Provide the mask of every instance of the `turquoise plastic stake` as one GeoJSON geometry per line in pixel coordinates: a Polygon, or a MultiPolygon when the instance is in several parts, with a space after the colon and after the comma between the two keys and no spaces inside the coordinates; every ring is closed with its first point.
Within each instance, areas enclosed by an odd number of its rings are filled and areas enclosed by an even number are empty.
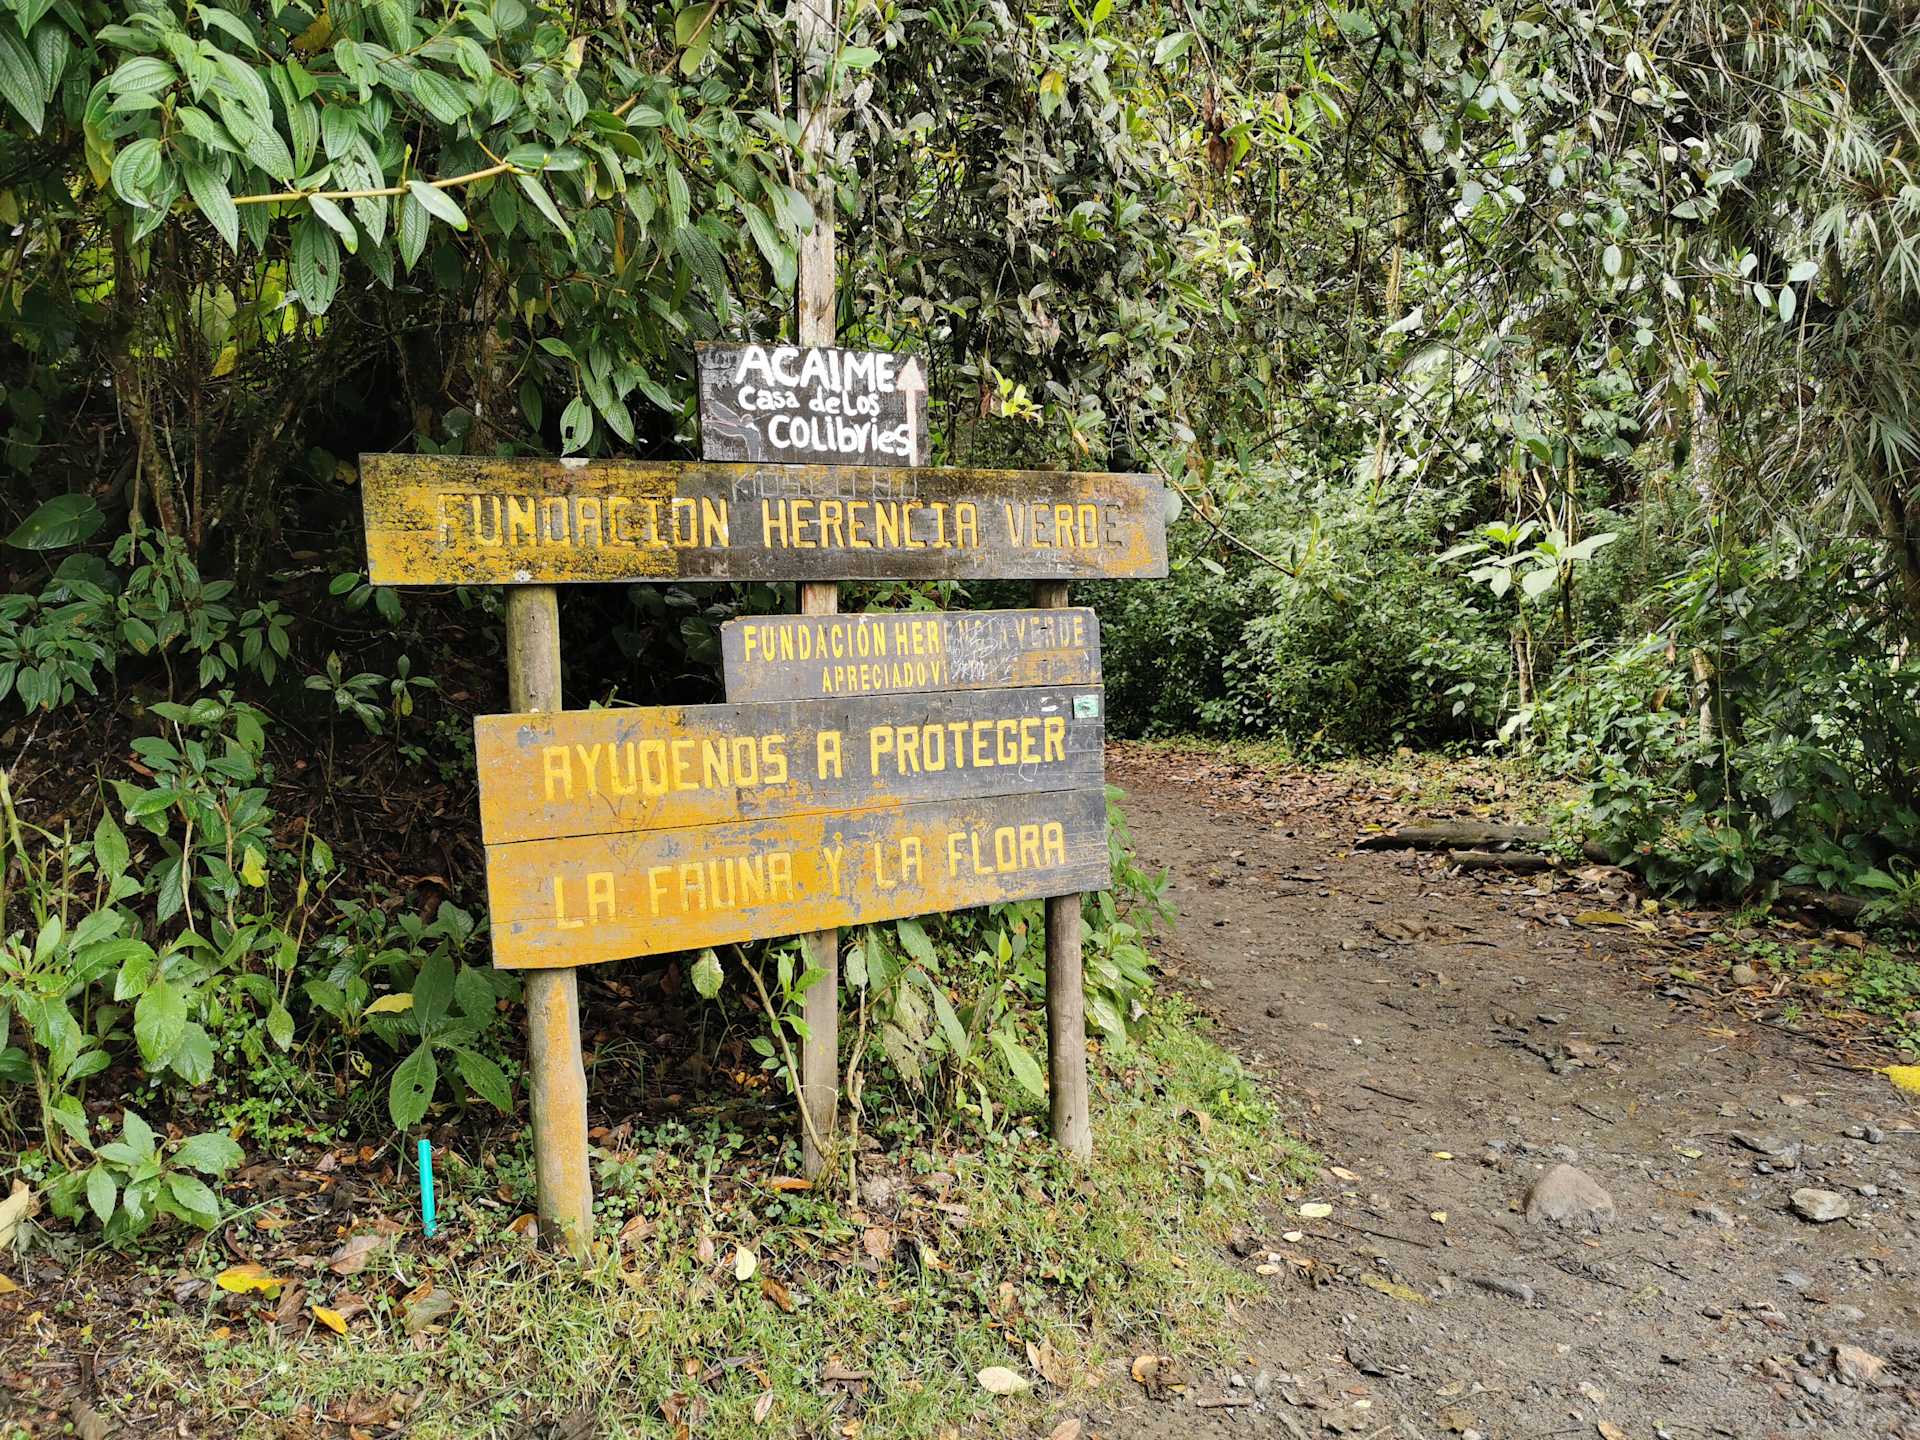
{"type": "Polygon", "coordinates": [[[424,1235],[430,1239],[435,1233],[436,1225],[435,1195],[432,1168],[432,1144],[426,1137],[418,1140],[418,1162],[424,1235]]]}

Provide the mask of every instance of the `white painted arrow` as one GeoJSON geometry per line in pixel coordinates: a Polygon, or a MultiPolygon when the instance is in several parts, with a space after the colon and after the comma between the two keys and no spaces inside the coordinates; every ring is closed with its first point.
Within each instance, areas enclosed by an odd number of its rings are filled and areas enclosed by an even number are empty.
{"type": "Polygon", "coordinates": [[[923,463],[918,448],[916,397],[925,393],[927,384],[916,356],[907,355],[896,373],[895,381],[896,389],[905,395],[908,432],[908,459],[910,464],[917,465],[923,463]]]}

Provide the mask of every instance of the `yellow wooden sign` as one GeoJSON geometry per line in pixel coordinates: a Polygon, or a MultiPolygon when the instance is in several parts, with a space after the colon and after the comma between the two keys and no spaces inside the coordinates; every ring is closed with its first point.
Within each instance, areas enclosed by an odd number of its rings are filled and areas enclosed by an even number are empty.
{"type": "Polygon", "coordinates": [[[1152,477],[1114,473],[675,462],[586,461],[363,454],[360,468],[371,581],[377,584],[538,584],[653,580],[1072,579],[1161,576],[1167,573],[1165,526],[1177,506],[1152,477]]]}
{"type": "Polygon", "coordinates": [[[1085,789],[924,803],[839,814],[820,813],[665,830],[526,841],[488,847],[488,884],[494,963],[503,969],[575,966],[641,955],[672,952],[1000,902],[1100,890],[1110,883],[1103,789],[1085,789]]]}
{"type": "Polygon", "coordinates": [[[1098,686],[1101,680],[1098,620],[1086,607],[1045,609],[812,615],[757,615],[726,622],[721,632],[726,693],[729,701],[763,701],[828,696],[1036,686],[1098,686]]]}
{"type": "Polygon", "coordinates": [[[475,739],[483,838],[489,846],[533,839],[612,834],[818,812],[862,810],[930,801],[1100,787],[1103,773],[1102,691],[1084,686],[847,697],[767,703],[574,711],[476,717],[475,739]]]}

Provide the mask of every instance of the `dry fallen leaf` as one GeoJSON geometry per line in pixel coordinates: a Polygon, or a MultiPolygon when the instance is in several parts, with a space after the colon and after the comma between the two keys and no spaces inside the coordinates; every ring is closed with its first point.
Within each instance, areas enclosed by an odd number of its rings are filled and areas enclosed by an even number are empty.
{"type": "Polygon", "coordinates": [[[1060,1422],[1049,1434],[1048,1440],[1080,1440],[1083,1429],[1082,1421],[1077,1418],[1070,1418],[1060,1422]]]}
{"type": "Polygon", "coordinates": [[[762,1271],[759,1276],[760,1286],[765,1297],[784,1313],[791,1314],[795,1309],[795,1304],[787,1287],[768,1273],[762,1271]]]}
{"type": "Polygon", "coordinates": [[[982,1388],[995,1395],[1006,1396],[1023,1393],[1031,1388],[1031,1380],[1009,1368],[1001,1366],[990,1366],[979,1371],[976,1377],[982,1388]]]}
{"type": "Polygon", "coordinates": [[[750,1280],[757,1271],[757,1255],[753,1250],[746,1247],[738,1247],[733,1262],[733,1271],[737,1280],[743,1282],[750,1280]]]}
{"type": "Polygon", "coordinates": [[[1329,1173],[1337,1179],[1350,1182],[1358,1181],[1360,1177],[1354,1172],[1342,1166],[1335,1165],[1329,1167],[1329,1173]]]}
{"type": "Polygon", "coordinates": [[[1599,1434],[1605,1440],[1631,1440],[1627,1432],[1620,1427],[1604,1420],[1596,1422],[1596,1427],[1599,1434]]]}
{"type": "Polygon", "coordinates": [[[350,1237],[329,1256],[328,1267],[334,1274],[345,1277],[358,1274],[365,1269],[375,1251],[385,1243],[382,1237],[369,1234],[357,1234],[350,1237]]]}
{"type": "Polygon", "coordinates": [[[775,1393],[771,1390],[767,1390],[758,1397],[753,1408],[753,1419],[755,1423],[765,1425],[772,1411],[775,1399],[775,1393]]]}
{"type": "Polygon", "coordinates": [[[0,1295],[14,1293],[19,1289],[18,1285],[5,1275],[0,1275],[0,1295]]]}
{"type": "Polygon", "coordinates": [[[1149,1354],[1143,1354],[1135,1357],[1130,1368],[1130,1374],[1135,1381],[1143,1385],[1149,1384],[1156,1374],[1166,1357],[1149,1354]]]}
{"type": "Polygon", "coordinates": [[[0,1200],[0,1251],[11,1247],[18,1224],[38,1211],[37,1195],[22,1180],[15,1178],[12,1183],[11,1192],[5,1200],[0,1200]]]}
{"type": "Polygon", "coordinates": [[[230,1267],[216,1275],[216,1284],[222,1289],[237,1294],[260,1292],[270,1293],[280,1288],[284,1282],[280,1277],[271,1276],[260,1264],[250,1262],[230,1267]]]}
{"type": "Polygon", "coordinates": [[[1311,1219],[1317,1219],[1330,1217],[1334,1211],[1331,1204],[1324,1202],[1308,1202],[1298,1206],[1298,1213],[1302,1218],[1311,1219]]]}
{"type": "Polygon", "coordinates": [[[316,1320],[338,1334],[345,1335],[348,1329],[347,1320],[337,1311],[315,1303],[310,1308],[316,1320]]]}
{"type": "Polygon", "coordinates": [[[1424,1305],[1431,1303],[1427,1296],[1423,1295],[1407,1286],[1386,1280],[1375,1276],[1370,1275],[1362,1277],[1364,1285],[1391,1297],[1406,1302],[1424,1305]]]}
{"type": "Polygon", "coordinates": [[[863,1248],[868,1256],[878,1261],[885,1261],[891,1257],[895,1249],[896,1239],[894,1232],[886,1227],[874,1226],[866,1229],[862,1238],[863,1248]]]}
{"type": "Polygon", "coordinates": [[[1436,1210],[1430,1213],[1430,1219],[1436,1223],[1443,1224],[1447,1223],[1448,1219],[1448,1212],[1443,1210],[1436,1210]]]}
{"type": "Polygon", "coordinates": [[[1071,1382],[1071,1369],[1050,1341],[1044,1340],[1037,1345],[1028,1341],[1026,1348],[1028,1357],[1035,1370],[1052,1385],[1065,1389],[1071,1382]]]}

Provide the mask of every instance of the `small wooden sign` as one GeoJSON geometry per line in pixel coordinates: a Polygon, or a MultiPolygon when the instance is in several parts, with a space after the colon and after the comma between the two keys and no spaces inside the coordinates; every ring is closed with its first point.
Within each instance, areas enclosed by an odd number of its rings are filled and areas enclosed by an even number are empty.
{"type": "Polygon", "coordinates": [[[824,615],[770,615],[740,618],[722,625],[722,650],[727,699],[732,702],[771,701],[835,695],[866,695],[1033,686],[1097,686],[1101,680],[1098,621],[1091,608],[824,615]]]}
{"type": "Polygon", "coordinates": [[[808,814],[689,828],[532,841],[488,847],[488,884],[494,964],[505,969],[575,966],[1009,901],[1099,890],[1111,884],[1104,792],[1098,788],[916,804],[841,814],[808,814]]]}
{"type": "Polygon", "coordinates": [[[475,736],[483,838],[489,846],[534,839],[603,835],[821,812],[898,808],[911,803],[1099,787],[1103,776],[1102,692],[1096,687],[956,691],[747,704],[572,711],[476,717],[475,736]]]}
{"type": "Polygon", "coordinates": [[[1078,579],[1167,575],[1166,524],[1177,508],[1164,487],[1152,477],[1104,472],[1031,471],[362,455],[361,470],[370,577],[375,584],[512,585],[653,580],[1078,579]]]}
{"type": "Polygon", "coordinates": [[[924,466],[929,460],[926,363],[917,356],[810,346],[726,343],[698,345],[701,454],[705,460],[834,465],[924,466]]]}

